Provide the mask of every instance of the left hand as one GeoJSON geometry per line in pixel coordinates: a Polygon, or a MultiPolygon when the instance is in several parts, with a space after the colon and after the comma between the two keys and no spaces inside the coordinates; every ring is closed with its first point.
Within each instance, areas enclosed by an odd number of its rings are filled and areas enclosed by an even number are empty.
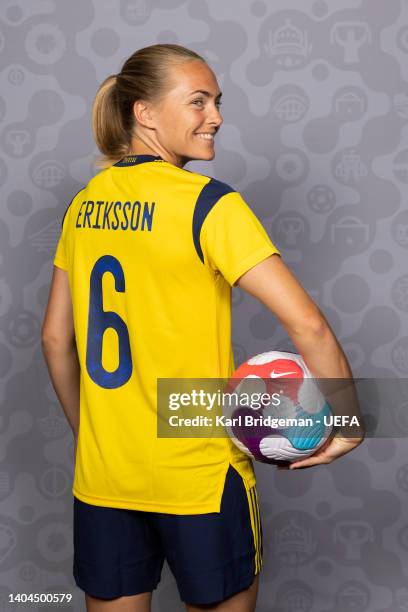
{"type": "Polygon", "coordinates": [[[294,469],[313,466],[320,464],[326,464],[330,463],[337,458],[349,452],[362,443],[364,439],[364,435],[358,438],[345,438],[335,435],[329,438],[314,454],[302,460],[298,460],[291,463],[289,465],[279,466],[278,469],[294,469]]]}

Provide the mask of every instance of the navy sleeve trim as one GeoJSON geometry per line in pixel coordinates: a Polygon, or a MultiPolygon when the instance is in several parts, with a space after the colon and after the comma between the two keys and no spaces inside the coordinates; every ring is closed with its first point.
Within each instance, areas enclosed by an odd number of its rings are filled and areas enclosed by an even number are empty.
{"type": "Polygon", "coordinates": [[[193,215],[192,228],[193,238],[195,249],[200,259],[204,264],[204,258],[201,247],[200,238],[201,229],[205,219],[213,207],[222,196],[228,193],[237,191],[227,184],[212,178],[202,189],[196,203],[193,215]]]}
{"type": "Polygon", "coordinates": [[[71,201],[67,207],[64,213],[61,224],[61,229],[63,228],[63,224],[65,219],[65,217],[67,213],[69,208],[75,199],[78,194],[83,190],[86,188],[84,187],[82,187],[73,197],[71,201]]]}

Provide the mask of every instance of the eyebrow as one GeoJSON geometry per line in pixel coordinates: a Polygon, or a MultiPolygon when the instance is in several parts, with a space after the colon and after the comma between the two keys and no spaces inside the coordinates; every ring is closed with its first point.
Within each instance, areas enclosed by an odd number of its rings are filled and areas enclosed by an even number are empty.
{"type": "MultiPolygon", "coordinates": [[[[206,96],[209,97],[211,97],[211,93],[205,90],[196,90],[189,95],[192,95],[196,93],[201,93],[206,96]]],[[[221,92],[216,96],[216,100],[218,98],[221,98],[222,94],[222,92],[221,92]]]]}

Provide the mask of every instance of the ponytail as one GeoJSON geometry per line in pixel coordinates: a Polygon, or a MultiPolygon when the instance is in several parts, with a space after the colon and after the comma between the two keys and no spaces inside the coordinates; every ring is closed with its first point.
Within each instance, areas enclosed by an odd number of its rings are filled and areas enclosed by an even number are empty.
{"type": "Polygon", "coordinates": [[[92,125],[93,133],[96,144],[99,149],[106,157],[96,161],[97,165],[102,168],[107,167],[125,156],[129,152],[130,140],[129,136],[124,128],[121,114],[116,95],[117,75],[111,75],[104,80],[100,87],[94,100],[92,111],[92,125]]]}

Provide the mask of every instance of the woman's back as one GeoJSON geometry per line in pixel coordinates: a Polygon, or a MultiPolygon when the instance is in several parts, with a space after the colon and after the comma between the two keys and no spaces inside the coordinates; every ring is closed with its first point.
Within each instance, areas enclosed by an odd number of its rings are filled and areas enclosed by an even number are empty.
{"type": "Polygon", "coordinates": [[[174,166],[156,155],[127,156],[95,177],[73,199],[63,220],[63,229],[54,264],[68,270],[72,295],[76,341],[81,370],[80,425],[73,492],[80,500],[97,505],[182,514],[218,511],[225,477],[230,462],[240,472],[249,489],[255,482],[251,461],[226,438],[162,438],[157,436],[157,378],[221,378],[230,376],[234,368],[231,340],[231,286],[244,270],[273,253],[279,253],[242,197],[226,183],[174,166]]]}

